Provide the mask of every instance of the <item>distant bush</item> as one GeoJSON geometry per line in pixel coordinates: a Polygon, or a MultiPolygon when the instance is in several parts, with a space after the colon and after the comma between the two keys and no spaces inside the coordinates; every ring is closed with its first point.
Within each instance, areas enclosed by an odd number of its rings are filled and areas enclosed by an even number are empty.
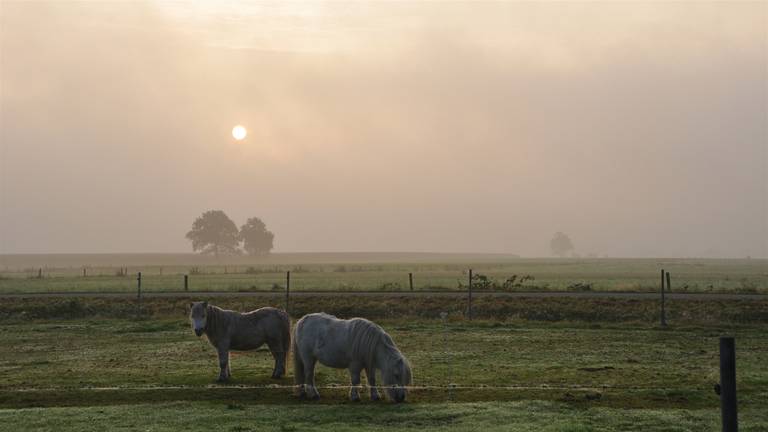
{"type": "MultiPolygon", "coordinates": [[[[498,290],[511,291],[519,288],[523,288],[527,282],[530,282],[536,279],[530,275],[525,275],[521,277],[517,275],[512,275],[500,283],[498,281],[480,273],[477,273],[472,276],[473,289],[482,290],[498,290]]],[[[461,280],[458,280],[458,289],[466,289],[461,280]]],[[[528,285],[531,289],[534,286],[528,285]]]]}
{"type": "Polygon", "coordinates": [[[380,285],[379,289],[383,291],[398,291],[402,289],[402,287],[400,283],[394,283],[388,282],[381,285],[380,285]]]}
{"type": "Polygon", "coordinates": [[[593,288],[592,283],[587,283],[578,282],[571,284],[566,288],[570,291],[592,291],[593,288]]]}

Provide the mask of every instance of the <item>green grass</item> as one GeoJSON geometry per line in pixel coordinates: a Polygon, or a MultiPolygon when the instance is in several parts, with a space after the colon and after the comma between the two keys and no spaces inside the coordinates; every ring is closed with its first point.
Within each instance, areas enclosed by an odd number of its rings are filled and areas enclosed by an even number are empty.
{"type": "MultiPolygon", "coordinates": [[[[672,304],[672,328],[662,329],[653,326],[655,302],[602,300],[520,299],[478,299],[478,308],[487,318],[469,322],[443,298],[396,299],[297,298],[296,314],[322,309],[345,316],[360,315],[376,318],[391,334],[413,365],[416,386],[429,387],[412,390],[408,404],[398,406],[367,401],[355,404],[348,401],[346,389],[333,387],[349,383],[347,371],[318,367],[317,376],[323,398],[318,402],[301,402],[291,395],[292,374],[278,382],[269,378],[273,361],[267,351],[232,354],[233,381],[227,386],[216,385],[217,367],[216,355],[205,339],[195,337],[188,325],[184,305],[189,299],[154,299],[144,304],[145,320],[107,318],[135,312],[135,303],[113,299],[6,299],[0,315],[0,430],[220,430],[224,431],[377,430],[391,426],[403,430],[694,431],[719,429],[719,401],[712,388],[718,377],[718,337],[725,334],[736,336],[741,430],[768,431],[768,335],[765,331],[766,303],[758,301],[686,301],[672,304]],[[447,323],[423,317],[436,315],[438,310],[451,310],[447,323]]],[[[256,307],[249,298],[219,298],[222,305],[239,309],[256,307]]]]}
{"type": "MultiPolygon", "coordinates": [[[[0,410],[0,430],[54,431],[67,430],[94,431],[112,430],[171,431],[214,431],[231,432],[262,431],[375,431],[388,428],[406,431],[489,431],[597,432],[602,431],[698,431],[719,429],[719,416],[717,410],[647,409],[630,410],[596,407],[586,409],[576,408],[564,403],[536,401],[510,402],[412,404],[396,406],[380,405],[309,405],[295,406],[263,405],[256,403],[234,404],[223,402],[141,404],[76,408],[56,408],[12,410],[0,410]]],[[[741,411],[741,431],[765,431],[768,426],[768,415],[765,410],[741,411]]]]}
{"type": "MultiPolygon", "coordinates": [[[[768,369],[768,336],[761,327],[743,327],[727,329],[692,327],[662,330],[651,327],[563,323],[559,324],[490,321],[476,322],[455,321],[445,325],[433,320],[382,321],[412,362],[417,385],[445,387],[452,383],[460,387],[449,392],[443,388],[414,390],[411,400],[422,403],[452,400],[461,402],[534,400],[564,401],[576,406],[601,406],[619,408],[716,408],[718,402],[711,388],[718,378],[717,337],[725,332],[736,336],[738,349],[740,402],[745,407],[768,406],[768,369]],[[589,400],[598,393],[599,400],[589,400]]],[[[129,403],[156,401],[227,399],[279,404],[294,403],[287,388],[269,389],[245,389],[225,387],[206,389],[218,375],[214,350],[205,341],[194,336],[184,318],[140,321],[124,320],[77,320],[24,323],[5,323],[0,329],[0,406],[11,407],[129,403]],[[176,386],[199,388],[191,391],[176,386]]],[[[291,385],[291,376],[277,382],[269,378],[272,359],[266,351],[233,354],[233,385],[258,386],[291,385]]],[[[320,385],[348,384],[346,371],[320,368],[317,375],[320,385]]],[[[346,399],[345,390],[324,389],[326,403],[343,403],[346,399]]]]}
{"type": "Polygon", "coordinates": [[[292,270],[291,285],[293,290],[409,290],[408,273],[414,273],[414,289],[456,289],[467,283],[467,267],[500,283],[512,275],[520,277],[528,275],[535,278],[514,290],[570,290],[575,283],[588,284],[594,291],[656,291],[659,284],[659,271],[663,268],[671,272],[673,292],[723,292],[768,293],[768,259],[528,259],[489,255],[421,255],[351,254],[331,254],[323,261],[324,254],[300,254],[260,258],[239,257],[218,261],[190,255],[170,256],[157,255],[116,257],[93,255],[56,257],[52,258],[6,256],[1,258],[5,263],[0,273],[0,293],[32,292],[111,291],[135,292],[137,271],[143,274],[143,289],[147,291],[170,291],[183,289],[183,275],[195,270],[190,276],[190,291],[260,291],[283,290],[285,286],[285,271],[292,270]],[[122,259],[131,263],[128,276],[115,276],[122,259]],[[87,267],[87,277],[82,276],[82,266],[87,267]],[[43,278],[37,278],[40,267],[43,278]],[[365,261],[365,257],[381,261],[365,261]]]}

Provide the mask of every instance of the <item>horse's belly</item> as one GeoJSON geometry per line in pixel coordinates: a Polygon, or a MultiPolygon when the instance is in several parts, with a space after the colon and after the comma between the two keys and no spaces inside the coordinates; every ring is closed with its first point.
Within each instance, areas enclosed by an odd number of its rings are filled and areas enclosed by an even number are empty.
{"type": "Polygon", "coordinates": [[[333,368],[345,368],[349,367],[350,362],[346,351],[340,347],[334,346],[327,346],[317,347],[313,353],[319,362],[325,366],[333,368]]]}
{"type": "Polygon", "coordinates": [[[263,338],[257,337],[249,337],[237,336],[231,338],[230,343],[230,349],[234,350],[241,351],[253,350],[259,348],[264,342],[263,338]]]}

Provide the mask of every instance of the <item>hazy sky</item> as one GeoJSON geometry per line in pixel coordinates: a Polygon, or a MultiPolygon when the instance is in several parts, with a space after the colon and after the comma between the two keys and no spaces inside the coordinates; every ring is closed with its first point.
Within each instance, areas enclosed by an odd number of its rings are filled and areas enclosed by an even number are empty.
{"type": "Polygon", "coordinates": [[[510,252],[530,256],[549,255],[548,241],[556,231],[568,232],[579,252],[615,256],[768,256],[768,2],[363,3],[117,2],[0,2],[0,7],[0,253],[89,252],[171,252],[192,250],[184,235],[197,215],[208,209],[224,209],[240,226],[248,216],[260,216],[276,235],[276,251],[383,251],[510,252]],[[229,132],[236,123],[249,129],[247,140],[235,142],[229,132]]]}

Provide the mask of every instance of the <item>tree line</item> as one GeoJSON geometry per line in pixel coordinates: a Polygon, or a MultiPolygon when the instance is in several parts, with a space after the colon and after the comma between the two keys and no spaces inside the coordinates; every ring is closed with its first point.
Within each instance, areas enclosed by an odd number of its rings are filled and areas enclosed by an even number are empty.
{"type": "Polygon", "coordinates": [[[194,220],[191,230],[186,234],[186,238],[192,242],[193,251],[206,255],[213,255],[217,257],[221,255],[239,255],[244,252],[256,256],[269,254],[273,248],[274,234],[266,228],[265,224],[259,217],[251,217],[238,229],[235,223],[221,210],[209,210],[194,220]]]}

